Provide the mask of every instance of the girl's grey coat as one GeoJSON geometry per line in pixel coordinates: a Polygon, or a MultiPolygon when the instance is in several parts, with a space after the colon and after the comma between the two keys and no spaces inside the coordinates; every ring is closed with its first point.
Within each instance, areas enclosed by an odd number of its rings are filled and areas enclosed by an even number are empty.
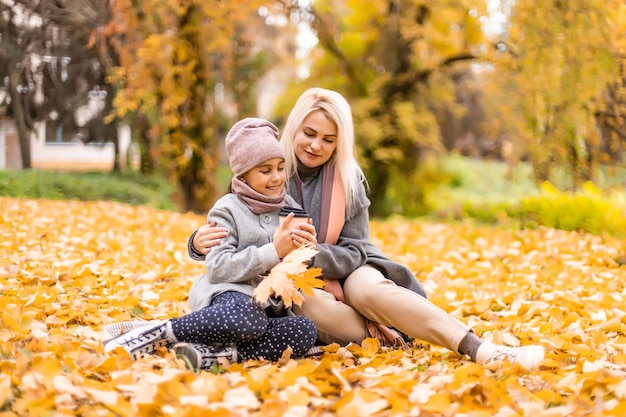
{"type": "MultiPolygon", "coordinates": [[[[190,290],[189,300],[192,311],[197,311],[209,305],[214,296],[225,291],[236,291],[250,295],[269,270],[281,261],[272,242],[273,235],[279,224],[278,210],[272,212],[255,215],[250,210],[237,195],[230,193],[220,198],[209,212],[207,217],[208,223],[212,221],[228,230],[228,236],[222,240],[221,244],[213,247],[205,259],[206,273],[196,279],[190,290]]],[[[286,196],[285,201],[287,206],[300,207],[290,196],[286,196]]]]}

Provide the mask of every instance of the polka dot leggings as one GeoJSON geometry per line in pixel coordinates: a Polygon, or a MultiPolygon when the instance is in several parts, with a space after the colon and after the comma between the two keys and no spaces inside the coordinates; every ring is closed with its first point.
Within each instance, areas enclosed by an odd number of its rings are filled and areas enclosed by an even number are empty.
{"type": "Polygon", "coordinates": [[[301,357],[314,345],[317,338],[317,331],[313,322],[308,318],[301,316],[291,316],[274,318],[268,316],[262,307],[251,301],[250,296],[234,291],[228,291],[214,297],[209,306],[179,318],[171,319],[172,332],[179,342],[199,343],[208,345],[226,343],[236,343],[239,358],[243,360],[263,357],[268,360],[275,361],[279,359],[284,351],[288,346],[292,348],[294,357],[301,357]]]}

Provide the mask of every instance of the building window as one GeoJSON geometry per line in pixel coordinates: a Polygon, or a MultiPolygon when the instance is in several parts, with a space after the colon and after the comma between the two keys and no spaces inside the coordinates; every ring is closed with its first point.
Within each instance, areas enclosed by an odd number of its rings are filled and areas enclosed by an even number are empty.
{"type": "Polygon", "coordinates": [[[62,123],[53,120],[49,120],[46,124],[46,143],[75,143],[80,141],[81,137],[80,132],[76,132],[69,123],[62,123]]]}

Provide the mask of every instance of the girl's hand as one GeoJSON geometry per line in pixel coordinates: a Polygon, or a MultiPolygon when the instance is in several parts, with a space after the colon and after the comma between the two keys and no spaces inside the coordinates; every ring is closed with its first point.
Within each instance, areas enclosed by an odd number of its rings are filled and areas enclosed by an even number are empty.
{"type": "Polygon", "coordinates": [[[285,218],[280,221],[278,227],[274,233],[272,242],[276,249],[278,255],[281,259],[293,251],[296,247],[292,241],[292,231],[294,224],[294,213],[289,213],[285,218]]]}
{"type": "Polygon", "coordinates": [[[192,244],[197,251],[205,255],[209,253],[212,247],[219,245],[222,239],[227,236],[227,229],[223,227],[219,227],[213,222],[200,226],[195,235],[192,244]]]}

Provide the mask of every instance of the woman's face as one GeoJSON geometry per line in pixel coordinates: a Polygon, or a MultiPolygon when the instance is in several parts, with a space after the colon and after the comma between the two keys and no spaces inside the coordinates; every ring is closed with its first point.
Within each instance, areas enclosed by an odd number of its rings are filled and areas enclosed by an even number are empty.
{"type": "Polygon", "coordinates": [[[337,146],[337,127],[335,123],[327,118],[325,114],[320,110],[316,110],[307,116],[296,133],[294,140],[294,147],[296,156],[301,163],[310,168],[318,167],[326,163],[331,157],[337,146]]]}

